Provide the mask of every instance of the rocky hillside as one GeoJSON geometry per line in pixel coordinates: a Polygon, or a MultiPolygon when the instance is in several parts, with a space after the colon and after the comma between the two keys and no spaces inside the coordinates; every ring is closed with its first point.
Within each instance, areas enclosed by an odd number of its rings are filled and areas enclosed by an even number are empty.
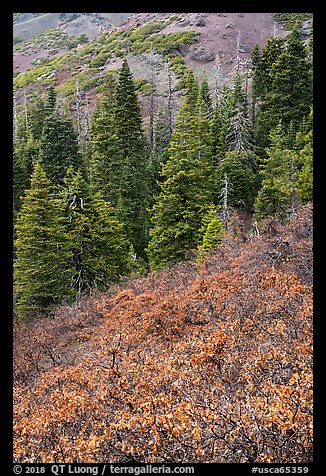
{"type": "MultiPolygon", "coordinates": [[[[199,76],[206,70],[211,83],[215,81],[218,72],[219,80],[223,81],[239,59],[243,65],[248,60],[252,48],[255,43],[263,44],[273,32],[284,37],[287,31],[273,20],[273,14],[243,13],[186,13],[182,14],[160,13],[114,14],[45,14],[14,25],[14,36],[16,40],[13,63],[16,90],[25,87],[36,88],[45,84],[50,80],[61,86],[83,72],[100,82],[106,71],[119,68],[121,63],[121,57],[126,53],[136,79],[148,80],[150,73],[148,54],[152,46],[156,54],[156,61],[159,71],[167,55],[178,56],[178,62],[194,69],[199,76]],[[18,41],[24,38],[28,41],[18,41]]],[[[163,72],[157,71],[157,85],[162,84],[163,72]]]]}
{"type": "Polygon", "coordinates": [[[153,76],[157,107],[166,95],[169,76],[172,86],[175,111],[181,105],[183,90],[182,78],[186,68],[191,68],[200,80],[205,70],[211,93],[219,90],[224,83],[230,81],[230,72],[241,69],[249,77],[249,62],[252,49],[256,43],[263,45],[272,34],[285,36],[289,27],[288,17],[278,17],[271,13],[91,13],[48,13],[44,14],[15,14],[13,67],[14,71],[14,89],[17,103],[23,102],[23,93],[40,92],[53,83],[61,95],[70,103],[75,99],[77,86],[81,98],[90,110],[103,90],[107,76],[121,67],[122,57],[126,56],[136,82],[145,123],[148,112],[148,98],[153,76]]]}
{"type": "Polygon", "coordinates": [[[13,32],[13,36],[22,40],[27,40],[52,29],[58,28],[72,36],[84,33],[92,37],[96,37],[102,28],[108,28],[118,25],[131,15],[130,13],[37,13],[18,13],[14,15],[13,22],[14,20],[13,32]]]}
{"type": "MultiPolygon", "coordinates": [[[[48,13],[14,25],[14,37],[24,40],[33,39],[14,51],[14,69],[22,72],[33,66],[32,62],[36,59],[60,54],[66,50],[68,45],[52,45],[59,50],[54,53],[50,46],[55,42],[48,38],[50,44],[46,44],[47,35],[53,30],[57,30],[57,36],[71,39],[84,33],[91,40],[100,38],[103,33],[111,34],[121,28],[122,32],[135,31],[149,22],[164,22],[161,28],[157,29],[162,35],[180,32],[196,32],[196,41],[187,48],[183,48],[181,52],[185,58],[186,64],[200,71],[208,66],[211,70],[217,59],[217,54],[223,74],[227,74],[234,63],[237,45],[239,40],[239,54],[246,60],[252,48],[255,43],[263,44],[269,36],[275,33],[284,37],[286,31],[282,25],[274,21],[272,13],[185,13],[181,14],[163,13],[146,13],[132,14],[124,13],[72,14],[48,13]],[[43,34],[45,38],[35,38],[43,34]]],[[[116,67],[114,57],[106,63],[107,68],[116,67]]],[[[147,33],[151,34],[149,26],[147,33]]]]}

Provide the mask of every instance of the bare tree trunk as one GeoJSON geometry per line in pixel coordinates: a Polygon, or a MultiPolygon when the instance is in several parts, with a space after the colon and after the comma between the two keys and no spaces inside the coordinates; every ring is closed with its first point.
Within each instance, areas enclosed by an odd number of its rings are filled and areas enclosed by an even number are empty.
{"type": "Polygon", "coordinates": [[[28,128],[28,120],[27,107],[27,103],[26,92],[24,92],[24,109],[25,119],[26,131],[28,128]]]}
{"type": "Polygon", "coordinates": [[[89,109],[89,104],[88,99],[89,98],[85,97],[85,107],[84,111],[85,117],[84,136],[85,145],[87,145],[89,137],[88,135],[90,124],[90,119],[91,115],[89,109]]]}
{"type": "Polygon", "coordinates": [[[65,96],[63,92],[60,92],[57,97],[55,109],[57,115],[65,114],[66,111],[65,96]]]}
{"type": "Polygon", "coordinates": [[[239,30],[236,44],[235,53],[234,59],[235,65],[232,70],[236,72],[237,73],[243,73],[245,69],[246,71],[247,59],[245,58],[245,54],[244,45],[241,41],[241,31],[239,30]]]}
{"type": "Polygon", "coordinates": [[[224,230],[227,231],[228,227],[228,222],[230,214],[229,203],[228,205],[229,186],[229,182],[228,177],[226,171],[223,178],[223,186],[221,190],[220,196],[222,203],[221,218],[221,222],[222,220],[224,230]]]}
{"type": "Polygon", "coordinates": [[[150,152],[152,152],[154,145],[154,112],[155,104],[154,100],[155,90],[155,82],[154,78],[155,74],[154,63],[154,52],[152,48],[151,47],[150,56],[150,66],[151,70],[150,83],[150,94],[149,115],[149,136],[150,134],[149,140],[150,152]]]}
{"type": "Polygon", "coordinates": [[[17,107],[16,102],[16,98],[14,94],[13,96],[13,137],[14,141],[15,141],[17,137],[18,127],[17,107]]]}
{"type": "Polygon", "coordinates": [[[239,29],[237,40],[236,49],[236,72],[239,73],[240,67],[240,36],[241,34],[239,29]]]}
{"type": "Polygon", "coordinates": [[[277,25],[275,21],[273,23],[273,37],[276,37],[277,25]]]}
{"type": "Polygon", "coordinates": [[[249,72],[248,61],[245,61],[245,67],[244,65],[245,71],[245,94],[248,99],[248,92],[249,76],[249,72]]]}
{"type": "Polygon", "coordinates": [[[80,103],[79,84],[79,79],[77,79],[76,86],[76,101],[77,119],[77,126],[78,142],[80,145],[81,133],[81,122],[80,103]]]}
{"type": "Polygon", "coordinates": [[[221,77],[220,79],[221,74],[221,70],[220,59],[218,51],[217,51],[215,59],[215,65],[214,69],[216,70],[216,76],[214,88],[214,96],[216,101],[218,102],[219,100],[220,83],[221,77]]]}
{"type": "Polygon", "coordinates": [[[168,111],[169,129],[169,133],[170,137],[171,137],[173,129],[172,118],[172,77],[169,65],[167,65],[168,86],[168,105],[167,103],[168,111]]]}

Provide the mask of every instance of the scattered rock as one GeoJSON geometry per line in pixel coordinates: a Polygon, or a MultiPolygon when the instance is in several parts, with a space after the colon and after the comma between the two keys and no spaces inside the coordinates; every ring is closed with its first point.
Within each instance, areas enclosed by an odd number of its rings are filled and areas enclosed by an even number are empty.
{"type": "Polygon", "coordinates": [[[196,49],[190,56],[191,59],[197,61],[203,62],[207,62],[214,61],[215,57],[215,55],[211,52],[209,52],[205,51],[203,47],[196,49]]]}
{"type": "Polygon", "coordinates": [[[195,25],[201,27],[207,26],[206,25],[206,21],[204,17],[203,16],[199,16],[196,20],[195,25]]]}
{"type": "Polygon", "coordinates": [[[313,24],[313,20],[311,19],[304,21],[299,29],[299,33],[303,36],[310,36],[311,32],[311,27],[313,24]]]}
{"type": "Polygon", "coordinates": [[[190,22],[189,21],[188,19],[180,19],[178,22],[179,25],[183,27],[188,26],[190,22]]]}
{"type": "Polygon", "coordinates": [[[177,51],[179,51],[183,56],[188,54],[189,50],[190,50],[190,46],[184,43],[180,43],[178,49],[177,47],[177,51]]]}

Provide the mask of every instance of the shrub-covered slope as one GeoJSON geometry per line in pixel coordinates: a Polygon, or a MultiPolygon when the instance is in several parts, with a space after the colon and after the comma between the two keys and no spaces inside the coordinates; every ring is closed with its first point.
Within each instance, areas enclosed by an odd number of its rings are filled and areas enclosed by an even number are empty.
{"type": "Polygon", "coordinates": [[[264,219],[248,240],[225,239],[215,254],[202,263],[189,262],[131,281],[69,307],[59,309],[52,320],[38,319],[26,327],[15,326],[14,383],[14,460],[18,462],[196,462],[310,462],[312,456],[312,206],[308,205],[284,226],[273,218],[264,219]]]}
{"type": "MultiPolygon", "coordinates": [[[[248,61],[252,49],[256,43],[262,45],[273,32],[275,26],[277,35],[285,36],[286,32],[281,24],[275,24],[272,13],[151,13],[125,14],[76,14],[77,18],[63,18],[61,14],[47,14],[27,22],[26,29],[31,28],[34,21],[39,23],[54,15],[60,16],[58,22],[39,34],[23,41],[18,30],[14,34],[17,43],[14,48],[13,63],[15,77],[14,86],[15,91],[20,92],[21,88],[32,89],[45,88],[49,82],[62,89],[65,94],[71,94],[71,83],[76,84],[77,77],[83,73],[97,79],[97,85],[104,81],[106,71],[119,68],[121,57],[128,54],[128,59],[138,64],[136,78],[148,80],[151,74],[151,67],[148,55],[151,48],[157,53],[156,62],[156,73],[158,86],[164,78],[161,72],[168,55],[178,59],[183,64],[195,70],[199,77],[205,69],[213,90],[217,73],[224,82],[240,57],[242,63],[248,61]]],[[[82,84],[85,78],[80,77],[79,86],[80,90],[89,91],[89,84],[82,84]]],[[[177,73],[178,68],[174,64],[174,69],[177,73]]],[[[22,28],[21,24],[15,27],[22,28]]]]}

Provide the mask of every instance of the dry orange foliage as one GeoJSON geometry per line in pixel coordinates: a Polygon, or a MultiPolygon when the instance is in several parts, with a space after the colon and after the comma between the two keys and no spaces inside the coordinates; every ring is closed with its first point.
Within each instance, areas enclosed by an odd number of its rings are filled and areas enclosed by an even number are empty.
{"type": "Polygon", "coordinates": [[[25,328],[15,323],[14,388],[14,458],[16,462],[149,462],[312,462],[312,258],[311,223],[312,207],[308,204],[289,224],[283,225],[271,218],[262,223],[260,236],[246,243],[230,239],[224,242],[216,253],[200,264],[191,262],[116,286],[107,293],[79,301],[76,305],[59,309],[52,320],[39,319],[25,328]]]}

